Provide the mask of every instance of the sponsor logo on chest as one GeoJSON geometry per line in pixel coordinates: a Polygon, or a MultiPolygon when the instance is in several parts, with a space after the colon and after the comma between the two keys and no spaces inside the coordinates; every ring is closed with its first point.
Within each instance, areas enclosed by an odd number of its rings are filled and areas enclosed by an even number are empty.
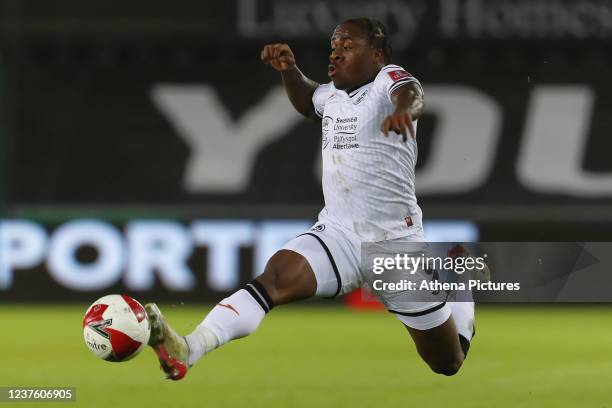
{"type": "Polygon", "coordinates": [[[322,148],[325,149],[331,144],[331,149],[342,150],[359,148],[359,144],[357,142],[357,135],[359,120],[358,116],[350,115],[352,116],[342,116],[334,118],[327,116],[323,118],[322,125],[322,131],[323,143],[322,148]]]}
{"type": "Polygon", "coordinates": [[[334,126],[333,129],[335,134],[354,134],[357,132],[358,124],[358,116],[350,116],[348,117],[337,117],[334,122],[334,126]]]}

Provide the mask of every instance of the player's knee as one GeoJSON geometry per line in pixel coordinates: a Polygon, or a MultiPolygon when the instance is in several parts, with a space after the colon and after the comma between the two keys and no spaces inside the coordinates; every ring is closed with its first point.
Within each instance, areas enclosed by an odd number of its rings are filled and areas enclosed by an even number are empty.
{"type": "Polygon", "coordinates": [[[281,257],[278,252],[271,257],[266,266],[262,275],[258,279],[265,287],[269,293],[270,297],[276,297],[276,295],[282,288],[282,275],[281,271],[282,267],[282,262],[281,257]]]}
{"type": "Polygon", "coordinates": [[[447,376],[452,376],[458,373],[460,369],[461,365],[461,363],[457,362],[453,362],[451,363],[447,363],[442,365],[434,366],[431,367],[432,369],[435,373],[447,376]]]}
{"type": "Polygon", "coordinates": [[[456,358],[444,359],[433,361],[429,363],[431,370],[436,373],[447,376],[452,376],[458,373],[461,367],[463,362],[461,358],[457,357],[456,358]]]}
{"type": "Polygon", "coordinates": [[[287,259],[289,256],[282,251],[278,251],[270,258],[265,267],[264,272],[261,276],[261,278],[271,285],[273,290],[282,290],[284,286],[286,286],[292,275],[291,270],[290,259],[287,259]]]}
{"type": "Polygon", "coordinates": [[[307,297],[312,296],[316,290],[316,281],[313,276],[310,279],[305,275],[303,270],[305,261],[303,257],[294,252],[281,250],[272,256],[268,262],[262,275],[257,278],[264,286],[275,304],[279,304],[307,297]]]}

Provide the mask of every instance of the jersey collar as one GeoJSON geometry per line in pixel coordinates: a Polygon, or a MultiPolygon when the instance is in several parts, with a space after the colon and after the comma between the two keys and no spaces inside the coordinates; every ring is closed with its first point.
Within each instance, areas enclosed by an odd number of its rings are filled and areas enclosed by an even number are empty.
{"type": "Polygon", "coordinates": [[[377,75],[372,78],[366,82],[362,84],[352,88],[344,90],[345,93],[351,98],[356,95],[364,88],[368,86],[373,83],[376,78],[377,75]]]}

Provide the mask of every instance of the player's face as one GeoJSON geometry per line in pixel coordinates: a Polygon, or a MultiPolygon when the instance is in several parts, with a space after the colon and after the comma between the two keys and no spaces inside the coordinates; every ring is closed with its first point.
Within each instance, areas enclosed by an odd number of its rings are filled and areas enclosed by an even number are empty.
{"type": "Polygon", "coordinates": [[[348,89],[363,84],[374,77],[382,66],[380,51],[373,48],[359,26],[348,23],[343,23],[336,27],[332,35],[331,40],[330,63],[328,67],[328,75],[337,89],[348,89]]]}

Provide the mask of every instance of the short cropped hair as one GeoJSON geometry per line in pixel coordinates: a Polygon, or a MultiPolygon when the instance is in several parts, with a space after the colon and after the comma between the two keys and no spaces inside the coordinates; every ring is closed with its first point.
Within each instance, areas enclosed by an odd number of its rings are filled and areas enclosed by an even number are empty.
{"type": "Polygon", "coordinates": [[[363,31],[372,47],[379,49],[382,51],[385,64],[390,64],[392,57],[392,50],[389,37],[388,37],[386,28],[380,21],[364,17],[362,18],[355,18],[344,21],[343,24],[348,23],[358,25],[363,31]]]}

